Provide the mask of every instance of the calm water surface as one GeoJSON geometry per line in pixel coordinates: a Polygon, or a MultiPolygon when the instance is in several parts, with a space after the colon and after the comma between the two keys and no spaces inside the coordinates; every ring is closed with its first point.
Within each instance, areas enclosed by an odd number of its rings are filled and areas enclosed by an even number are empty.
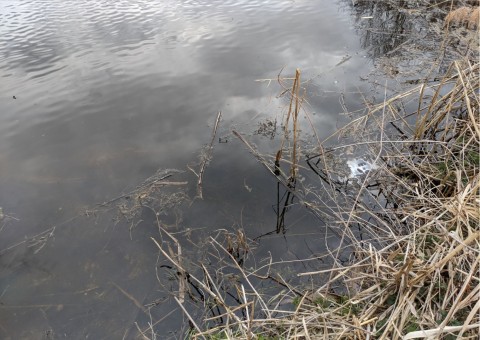
{"type": "MultiPolygon", "coordinates": [[[[185,211],[176,227],[206,230],[244,228],[247,236],[252,238],[275,228],[275,182],[230,133],[231,128],[237,128],[260,147],[273,151],[279,142],[253,133],[262,122],[276,119],[281,122],[285,102],[275,97],[281,90],[275,83],[259,82],[254,80],[276,77],[282,67],[286,76],[301,68],[304,79],[310,78],[309,97],[314,125],[322,138],[328,136],[342,120],[340,94],[345,94],[345,104],[350,111],[361,107],[360,90],[368,91],[361,78],[373,69],[353,29],[349,12],[338,3],[330,0],[276,1],[177,1],[1,0],[0,6],[0,204],[3,214],[0,224],[0,339],[36,339],[77,338],[106,339],[135,338],[138,334],[134,323],[144,330],[151,319],[134,304],[134,299],[144,305],[166,297],[164,302],[152,309],[152,320],[161,338],[181,336],[173,332],[185,323],[175,303],[159,290],[154,271],[158,252],[149,237],[158,235],[151,216],[130,231],[127,222],[115,223],[109,214],[81,215],[89,207],[129,191],[159,169],[174,168],[183,169],[198,162],[198,153],[209,140],[216,113],[224,113],[218,135],[228,143],[215,143],[214,157],[205,174],[204,200],[195,202],[185,211]],[[53,226],[57,226],[45,244],[36,236],[53,226]]],[[[290,218],[289,244],[274,238],[259,244],[259,252],[269,252],[277,259],[294,259],[324,248],[319,222],[302,210],[290,218]]],[[[181,179],[189,181],[188,192],[195,194],[195,178],[188,170],[181,179]]]]}

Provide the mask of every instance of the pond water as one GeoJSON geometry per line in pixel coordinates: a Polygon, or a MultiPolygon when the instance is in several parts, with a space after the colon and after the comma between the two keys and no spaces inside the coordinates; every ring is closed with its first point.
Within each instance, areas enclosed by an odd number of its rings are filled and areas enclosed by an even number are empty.
{"type": "MultiPolygon", "coordinates": [[[[92,212],[92,207],[130,191],[160,169],[185,169],[175,181],[187,181],[186,190],[191,197],[195,196],[196,178],[186,165],[198,169],[198,154],[209,141],[217,112],[223,113],[214,147],[213,159],[204,173],[203,200],[196,200],[182,209],[168,212],[173,231],[202,230],[207,234],[221,228],[232,230],[241,227],[250,239],[275,229],[276,182],[230,131],[235,127],[263,151],[270,152],[278,148],[279,140],[258,130],[272,122],[281,123],[287,101],[276,96],[282,91],[275,79],[282,68],[284,77],[292,76],[297,68],[301,69],[303,79],[308,79],[308,97],[313,125],[322,140],[345,121],[342,104],[352,111],[362,108],[362,94],[371,92],[370,83],[364,81],[373,69],[372,54],[360,42],[348,2],[326,0],[276,1],[179,1],[2,0],[0,4],[0,300],[0,339],[52,339],[57,338],[126,339],[138,337],[137,326],[145,330],[152,321],[160,338],[181,337],[177,331],[185,321],[176,304],[159,288],[155,273],[158,251],[150,238],[159,235],[152,216],[145,215],[133,226],[127,221],[116,221],[114,212],[92,212]],[[159,301],[148,315],[138,307],[159,301]]],[[[296,209],[288,217],[286,235],[269,237],[259,241],[258,252],[284,260],[301,258],[324,249],[321,222],[302,209],[296,209]]]]}

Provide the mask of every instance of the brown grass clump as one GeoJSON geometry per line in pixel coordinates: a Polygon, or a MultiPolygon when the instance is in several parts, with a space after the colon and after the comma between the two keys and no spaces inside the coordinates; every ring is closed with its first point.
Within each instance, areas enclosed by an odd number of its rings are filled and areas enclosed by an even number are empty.
{"type": "Polygon", "coordinates": [[[352,266],[338,267],[331,279],[347,287],[346,303],[337,306],[342,309],[352,305],[352,312],[342,316],[334,314],[346,335],[341,335],[332,329],[321,334],[333,338],[362,338],[373,337],[381,339],[446,338],[450,336],[475,338],[480,328],[479,274],[480,250],[480,198],[479,155],[480,135],[479,112],[479,64],[455,62],[440,82],[427,88],[424,84],[386,101],[355,121],[348,128],[364,137],[362,142],[371,145],[372,158],[380,161],[377,165],[381,167],[370,179],[365,179],[356,197],[371,195],[375,202],[386,201],[384,208],[372,211],[365,207],[346,210],[348,221],[366,224],[365,229],[376,242],[361,242],[351,231],[344,232],[345,237],[351,241],[355,256],[352,266]],[[417,96],[419,100],[415,119],[408,113],[402,111],[400,107],[417,96]],[[378,192],[389,192],[383,197],[366,189],[366,184],[377,184],[378,192]],[[395,128],[399,138],[393,139],[388,126],[395,128]],[[378,219],[373,225],[368,225],[366,217],[378,219]],[[431,94],[426,98],[427,90],[431,94]]]}
{"type": "MultiPolygon", "coordinates": [[[[351,311],[345,315],[334,313],[338,321],[333,324],[344,333],[340,337],[338,330],[323,328],[322,335],[334,338],[362,338],[373,337],[381,339],[445,338],[477,338],[480,327],[479,273],[480,257],[480,183],[479,168],[480,164],[479,79],[479,64],[455,62],[440,82],[427,88],[423,85],[386,101],[352,123],[348,128],[359,134],[364,134],[363,142],[371,146],[372,158],[379,160],[380,169],[363,182],[356,197],[371,195],[377,203],[385,199],[387,203],[381,210],[369,211],[365,207],[346,210],[350,224],[355,221],[366,224],[365,229],[376,242],[362,242],[349,231],[344,232],[345,238],[351,240],[355,258],[352,265],[336,268],[332,280],[343,284],[348,290],[345,304],[335,304],[339,309],[349,307],[351,311]],[[417,96],[419,100],[415,119],[400,108],[417,96]],[[383,197],[366,189],[367,184],[377,184],[378,192],[389,192],[383,197]],[[399,138],[393,139],[388,126],[395,128],[399,138]],[[367,225],[367,216],[378,220],[372,225],[367,225]]],[[[328,323],[326,318],[320,324],[328,323]]]]}
{"type": "Polygon", "coordinates": [[[468,7],[464,6],[451,11],[450,11],[445,18],[445,26],[458,25],[464,25],[470,29],[479,29],[480,7],[468,7]]]}

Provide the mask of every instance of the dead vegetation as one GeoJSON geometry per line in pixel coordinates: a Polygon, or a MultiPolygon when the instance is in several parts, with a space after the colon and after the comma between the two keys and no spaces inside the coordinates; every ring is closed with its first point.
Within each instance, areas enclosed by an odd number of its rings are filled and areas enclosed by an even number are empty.
{"type": "Polygon", "coordinates": [[[377,69],[397,79],[409,82],[430,77],[436,73],[443,74],[451,63],[456,60],[466,58],[473,62],[479,58],[479,49],[478,18],[480,4],[478,0],[418,0],[410,1],[388,0],[344,0],[344,4],[355,14],[356,26],[361,33],[360,40],[362,46],[375,62],[377,69]]]}
{"type": "MultiPolygon", "coordinates": [[[[280,339],[358,339],[477,338],[480,327],[480,287],[478,274],[480,267],[480,202],[479,149],[480,141],[479,108],[479,63],[453,62],[448,72],[438,82],[418,85],[373,107],[333,135],[341,143],[329,148],[318,145],[304,158],[317,180],[317,189],[292,186],[300,161],[295,131],[290,132],[291,143],[288,175],[280,171],[280,157],[260,155],[238,132],[236,134],[279,183],[313,213],[326,220],[329,228],[340,241],[339,246],[323,255],[334,265],[327,269],[295,274],[323,283],[309,290],[291,286],[285,279],[271,271],[274,263],[254,268],[243,267],[251,244],[241,232],[210,238],[206,245],[221,266],[212,273],[205,265],[199,264],[202,273],[198,278],[183,268],[178,254],[174,256],[164,249],[165,244],[156,243],[160,250],[178,270],[201,293],[203,304],[210,311],[201,324],[189,315],[193,330],[191,338],[280,339]],[[365,173],[356,184],[342,182],[330,163],[345,150],[354,147],[368,153],[377,170],[365,173]],[[258,290],[258,281],[268,281],[283,292],[273,297],[258,290]],[[352,136],[357,140],[354,144],[350,143],[352,136]],[[349,261],[341,260],[346,253],[349,261]],[[285,301],[290,301],[290,307],[285,307],[285,301]]],[[[300,97],[294,80],[290,91],[293,119],[300,111],[300,97]]],[[[299,71],[294,79],[299,82],[299,71]]]]}
{"type": "MultiPolygon", "coordinates": [[[[180,244],[168,231],[160,227],[162,242],[155,240],[156,245],[176,270],[179,284],[177,302],[191,323],[189,337],[197,339],[477,339],[480,328],[480,182],[479,62],[469,56],[453,62],[441,76],[415,83],[399,94],[389,97],[360,115],[352,113],[353,121],[329,137],[308,149],[301,149],[298,142],[299,119],[310,118],[304,107],[305,100],[299,70],[293,78],[277,78],[291,100],[282,125],[284,136],[275,155],[262,155],[239,131],[232,132],[268,172],[286,193],[284,201],[277,204],[277,234],[286,231],[281,218],[294,200],[325,222],[329,237],[337,239],[339,244],[325,253],[298,262],[323,261],[329,265],[323,269],[312,271],[298,271],[290,275],[309,281],[310,285],[292,286],[290,278],[281,275],[275,268],[289,266],[287,262],[273,262],[272,258],[252,266],[246,264],[255,242],[247,239],[241,229],[235,232],[220,231],[203,244],[213,265],[208,266],[205,261],[198,261],[191,270],[185,268],[180,244]],[[347,154],[360,154],[374,165],[373,169],[352,180],[339,169],[347,154]],[[186,296],[204,306],[204,315],[199,319],[186,307],[186,296]],[[305,184],[297,181],[299,174],[310,178],[305,184]],[[275,295],[263,288],[267,285],[275,287],[275,295]]],[[[477,9],[451,11],[445,18],[448,25],[463,24],[470,28],[478,13],[477,9]]]]}
{"type": "Polygon", "coordinates": [[[471,7],[463,6],[453,10],[449,12],[445,18],[445,25],[447,26],[458,25],[462,26],[463,25],[470,29],[479,29],[480,11],[480,7],[471,7]]]}

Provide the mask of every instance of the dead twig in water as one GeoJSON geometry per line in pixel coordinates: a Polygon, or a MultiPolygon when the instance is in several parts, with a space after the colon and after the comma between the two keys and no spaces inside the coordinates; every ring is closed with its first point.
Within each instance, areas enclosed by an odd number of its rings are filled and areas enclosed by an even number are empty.
{"type": "Polygon", "coordinates": [[[208,163],[211,159],[213,149],[213,145],[219,124],[221,119],[222,113],[223,112],[219,111],[216,118],[212,132],[211,140],[206,150],[204,155],[202,157],[202,162],[199,169],[199,171],[197,174],[192,168],[188,167],[198,178],[197,187],[197,197],[203,200],[203,179],[204,173],[208,163]]]}
{"type": "Polygon", "coordinates": [[[111,281],[112,285],[114,286],[124,295],[135,304],[135,306],[142,310],[144,313],[148,315],[148,312],[144,306],[134,297],[118,285],[115,282],[111,281]]]}

